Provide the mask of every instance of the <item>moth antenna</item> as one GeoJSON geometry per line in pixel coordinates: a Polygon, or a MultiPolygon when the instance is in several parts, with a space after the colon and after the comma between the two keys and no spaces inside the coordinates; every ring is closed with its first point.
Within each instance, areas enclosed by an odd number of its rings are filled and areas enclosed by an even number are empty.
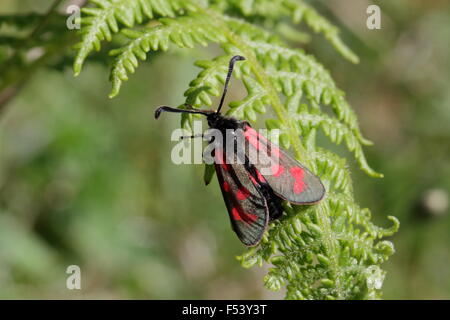
{"type": "Polygon", "coordinates": [[[158,119],[162,112],[182,113],[201,114],[207,116],[208,114],[208,112],[207,111],[190,109],[188,110],[184,109],[180,109],[167,106],[161,106],[157,108],[155,112],[155,119],[158,119]]]}
{"type": "Polygon", "coordinates": [[[238,61],[245,60],[245,58],[243,56],[237,55],[235,56],[234,56],[230,59],[228,72],[225,83],[219,106],[216,112],[217,114],[220,113],[228,88],[229,83],[233,70],[235,62],[238,61]]]}

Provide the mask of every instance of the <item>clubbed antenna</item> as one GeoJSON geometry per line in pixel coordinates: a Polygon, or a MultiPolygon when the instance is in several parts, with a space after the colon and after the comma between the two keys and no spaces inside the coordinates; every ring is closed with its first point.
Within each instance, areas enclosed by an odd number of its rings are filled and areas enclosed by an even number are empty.
{"type": "Polygon", "coordinates": [[[155,110],[155,119],[158,119],[161,113],[164,112],[182,113],[201,114],[207,116],[209,112],[201,110],[190,109],[188,110],[184,109],[180,109],[167,106],[162,106],[155,110]]]}
{"type": "Polygon", "coordinates": [[[244,60],[246,59],[242,56],[238,55],[231,57],[229,64],[229,68],[225,83],[222,95],[219,106],[216,112],[216,113],[220,113],[227,91],[229,82],[233,71],[234,65],[234,63],[237,61],[244,60]]]}

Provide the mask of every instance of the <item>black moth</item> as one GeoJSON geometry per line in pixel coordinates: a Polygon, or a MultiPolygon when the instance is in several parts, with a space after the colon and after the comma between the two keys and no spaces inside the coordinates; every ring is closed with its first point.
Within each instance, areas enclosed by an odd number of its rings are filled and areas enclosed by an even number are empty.
{"type": "Polygon", "coordinates": [[[159,107],[155,112],[156,120],[164,112],[200,114],[206,116],[209,127],[220,131],[225,138],[227,129],[236,130],[246,144],[244,152],[245,160],[238,163],[228,160],[235,157],[226,153],[227,148],[216,146],[213,152],[215,169],[230,218],[232,227],[243,244],[247,246],[254,246],[259,243],[267,227],[269,221],[279,218],[282,214],[282,201],[285,200],[294,204],[311,204],[320,201],[325,193],[325,189],[319,178],[284,151],[254,130],[247,121],[238,120],[232,117],[227,117],[220,114],[235,62],[246,58],[237,55],[231,58],[228,72],[218,110],[199,110],[187,105],[187,109],[179,109],[166,106],[159,107]],[[261,167],[260,162],[267,163],[273,163],[268,172],[261,167]]]}

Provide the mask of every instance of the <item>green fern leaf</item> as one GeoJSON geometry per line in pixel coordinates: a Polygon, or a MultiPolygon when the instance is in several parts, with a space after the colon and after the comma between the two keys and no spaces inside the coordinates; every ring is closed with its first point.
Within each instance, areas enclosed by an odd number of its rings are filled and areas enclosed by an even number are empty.
{"type": "Polygon", "coordinates": [[[145,60],[147,52],[151,50],[156,51],[161,50],[166,52],[169,48],[170,42],[181,48],[193,48],[196,43],[206,45],[208,41],[220,42],[225,40],[218,28],[211,27],[207,19],[197,15],[191,17],[181,17],[177,19],[171,19],[167,18],[158,20],[161,24],[153,27],[141,30],[123,29],[122,32],[129,40],[128,44],[122,48],[111,51],[109,55],[116,56],[112,69],[110,78],[113,84],[113,88],[110,97],[117,95],[120,89],[122,82],[128,80],[127,73],[133,73],[138,65],[138,59],[145,60]]]}
{"type": "Polygon", "coordinates": [[[194,9],[189,3],[181,0],[163,1],[159,0],[92,0],[89,2],[97,7],[88,7],[81,9],[86,16],[82,19],[83,26],[81,29],[81,42],[76,46],[77,50],[77,55],[74,62],[74,71],[77,76],[81,71],[84,61],[90,52],[94,50],[100,50],[102,41],[111,41],[112,35],[120,30],[120,24],[129,28],[133,27],[136,23],[142,23],[145,18],[150,19],[157,17],[174,17],[178,11],[189,10],[194,9]]]}
{"type": "Polygon", "coordinates": [[[322,16],[312,7],[302,1],[290,0],[285,0],[285,5],[292,14],[292,18],[295,23],[298,23],[304,20],[308,26],[318,33],[322,33],[325,37],[343,57],[354,63],[358,63],[359,59],[343,42],[339,36],[339,32],[338,29],[322,16]]]}
{"type": "MultiPolygon", "coordinates": [[[[120,31],[127,43],[109,52],[115,57],[110,76],[113,86],[111,96],[117,95],[122,84],[150,51],[167,51],[173,47],[189,49],[198,44],[218,43],[224,52],[213,59],[197,61],[196,65],[202,69],[185,92],[186,102],[196,108],[212,105],[212,98],[220,95],[230,57],[237,54],[245,56],[246,60],[236,65],[236,76],[242,80],[247,94],[244,99],[230,103],[227,115],[253,122],[263,118],[270,134],[279,130],[281,146],[292,149],[295,156],[320,177],[327,191],[326,197],[318,204],[310,206],[297,206],[286,203],[282,204],[286,215],[271,224],[260,245],[247,251],[238,258],[244,267],[260,266],[266,262],[272,265],[264,279],[265,286],[272,291],[286,287],[286,299],[379,299],[385,272],[379,267],[394,251],[393,244],[382,239],[395,233],[400,225],[395,217],[387,217],[392,223],[391,228],[381,228],[372,224],[370,211],[357,205],[353,195],[353,185],[347,160],[317,145],[316,136],[320,130],[335,144],[341,144],[351,151],[362,170],[373,177],[382,176],[369,167],[363,152],[363,146],[372,144],[361,133],[356,115],[326,69],[313,57],[298,49],[292,49],[283,40],[287,28],[281,26],[289,21],[295,24],[303,21],[315,32],[319,32],[347,59],[357,63],[357,56],[341,42],[338,30],[308,4],[300,0],[213,0],[209,1],[147,0],[96,0],[90,2],[94,7],[84,10],[86,24],[75,63],[75,72],[78,73],[85,58],[91,51],[120,31]],[[145,19],[154,19],[149,24],[143,25],[145,19]]],[[[182,127],[190,128],[191,115],[182,114],[182,127]]],[[[213,172],[210,165],[205,172],[205,182],[210,181],[213,172]]]]}
{"type": "Polygon", "coordinates": [[[344,44],[339,35],[339,30],[334,26],[325,18],[321,15],[311,6],[303,1],[295,0],[281,0],[277,1],[269,0],[230,0],[229,6],[240,10],[243,15],[247,17],[264,17],[269,18],[277,23],[283,23],[286,16],[290,17],[294,24],[305,22],[314,32],[322,34],[334,47],[343,57],[354,63],[358,63],[359,60],[355,53],[344,44]]]}

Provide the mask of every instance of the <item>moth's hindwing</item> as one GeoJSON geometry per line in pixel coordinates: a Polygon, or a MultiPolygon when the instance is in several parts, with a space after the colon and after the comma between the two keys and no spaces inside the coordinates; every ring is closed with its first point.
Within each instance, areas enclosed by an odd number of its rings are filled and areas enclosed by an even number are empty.
{"type": "Polygon", "coordinates": [[[244,135],[247,147],[249,160],[262,175],[262,180],[266,181],[276,195],[294,204],[308,204],[317,202],[322,199],[325,193],[325,189],[319,178],[312,173],[282,149],[277,146],[255,131],[249,124],[244,126],[244,135]]]}
{"type": "Polygon", "coordinates": [[[223,149],[216,148],[215,153],[215,167],[219,183],[223,196],[230,218],[232,227],[243,244],[247,246],[254,246],[259,243],[267,227],[269,216],[269,209],[266,200],[256,184],[252,181],[252,177],[247,170],[245,164],[233,163],[226,163],[223,149]]]}

